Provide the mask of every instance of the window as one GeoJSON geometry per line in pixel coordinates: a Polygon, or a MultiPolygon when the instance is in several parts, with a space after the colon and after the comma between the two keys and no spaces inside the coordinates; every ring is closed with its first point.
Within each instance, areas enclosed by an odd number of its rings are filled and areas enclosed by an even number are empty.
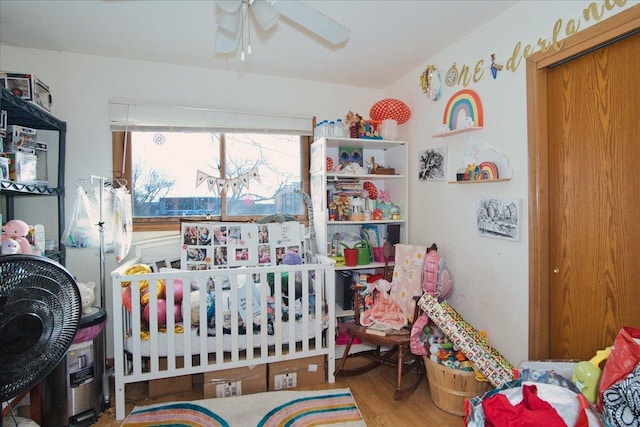
{"type": "Polygon", "coordinates": [[[262,133],[226,133],[187,131],[155,131],[147,129],[143,131],[113,132],[114,150],[114,176],[126,179],[132,192],[134,231],[176,229],[182,219],[200,220],[247,221],[275,214],[288,214],[304,221],[306,211],[298,190],[308,192],[308,137],[297,135],[262,133]],[[125,174],[119,173],[122,158],[125,153],[125,174]]]}
{"type": "Polygon", "coordinates": [[[186,107],[140,104],[110,101],[109,108],[113,145],[113,178],[125,179],[132,194],[134,231],[179,230],[181,220],[251,221],[271,214],[289,214],[302,221],[306,220],[306,206],[297,191],[309,192],[309,152],[314,119],[310,118],[245,113],[186,107]]]}

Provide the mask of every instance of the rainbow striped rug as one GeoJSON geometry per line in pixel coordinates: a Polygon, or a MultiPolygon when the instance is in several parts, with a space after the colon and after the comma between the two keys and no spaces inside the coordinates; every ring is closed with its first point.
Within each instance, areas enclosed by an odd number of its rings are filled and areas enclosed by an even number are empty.
{"type": "Polygon", "coordinates": [[[156,426],[174,426],[241,427],[310,426],[346,426],[357,427],[366,426],[349,388],[340,389],[309,391],[275,391],[235,397],[207,399],[189,402],[176,402],[136,407],[124,421],[121,427],[156,426]]]}

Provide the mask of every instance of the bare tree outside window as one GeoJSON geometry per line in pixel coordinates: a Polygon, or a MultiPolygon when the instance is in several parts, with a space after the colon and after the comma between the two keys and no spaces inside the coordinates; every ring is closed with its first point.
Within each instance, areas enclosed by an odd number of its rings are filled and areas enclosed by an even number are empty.
{"type": "Polygon", "coordinates": [[[299,195],[295,191],[302,188],[301,160],[302,152],[301,137],[297,135],[264,134],[256,133],[167,132],[137,132],[131,132],[132,170],[132,190],[134,202],[134,217],[211,217],[229,219],[241,217],[260,217],[277,213],[300,215],[305,212],[299,195]],[[197,186],[196,178],[198,171],[225,182],[240,183],[238,178],[254,172],[255,178],[242,183],[232,190],[223,191],[206,183],[197,186]]]}

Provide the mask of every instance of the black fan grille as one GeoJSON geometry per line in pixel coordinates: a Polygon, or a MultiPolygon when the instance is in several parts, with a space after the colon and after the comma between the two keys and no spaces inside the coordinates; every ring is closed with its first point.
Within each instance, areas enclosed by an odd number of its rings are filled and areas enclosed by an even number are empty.
{"type": "Polygon", "coordinates": [[[46,258],[29,255],[2,255],[0,259],[0,367],[0,401],[6,401],[37,384],[53,370],[64,356],[75,336],[81,317],[81,298],[75,281],[69,272],[62,266],[46,258]]]}

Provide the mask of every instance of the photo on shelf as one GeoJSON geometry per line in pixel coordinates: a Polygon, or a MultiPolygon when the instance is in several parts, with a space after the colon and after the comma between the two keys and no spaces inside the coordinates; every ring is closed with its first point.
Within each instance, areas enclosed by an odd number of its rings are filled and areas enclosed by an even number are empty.
{"type": "Polygon", "coordinates": [[[381,230],[381,226],[372,224],[363,224],[361,227],[361,233],[362,237],[368,241],[372,246],[377,247],[382,246],[383,242],[381,230]]]}

